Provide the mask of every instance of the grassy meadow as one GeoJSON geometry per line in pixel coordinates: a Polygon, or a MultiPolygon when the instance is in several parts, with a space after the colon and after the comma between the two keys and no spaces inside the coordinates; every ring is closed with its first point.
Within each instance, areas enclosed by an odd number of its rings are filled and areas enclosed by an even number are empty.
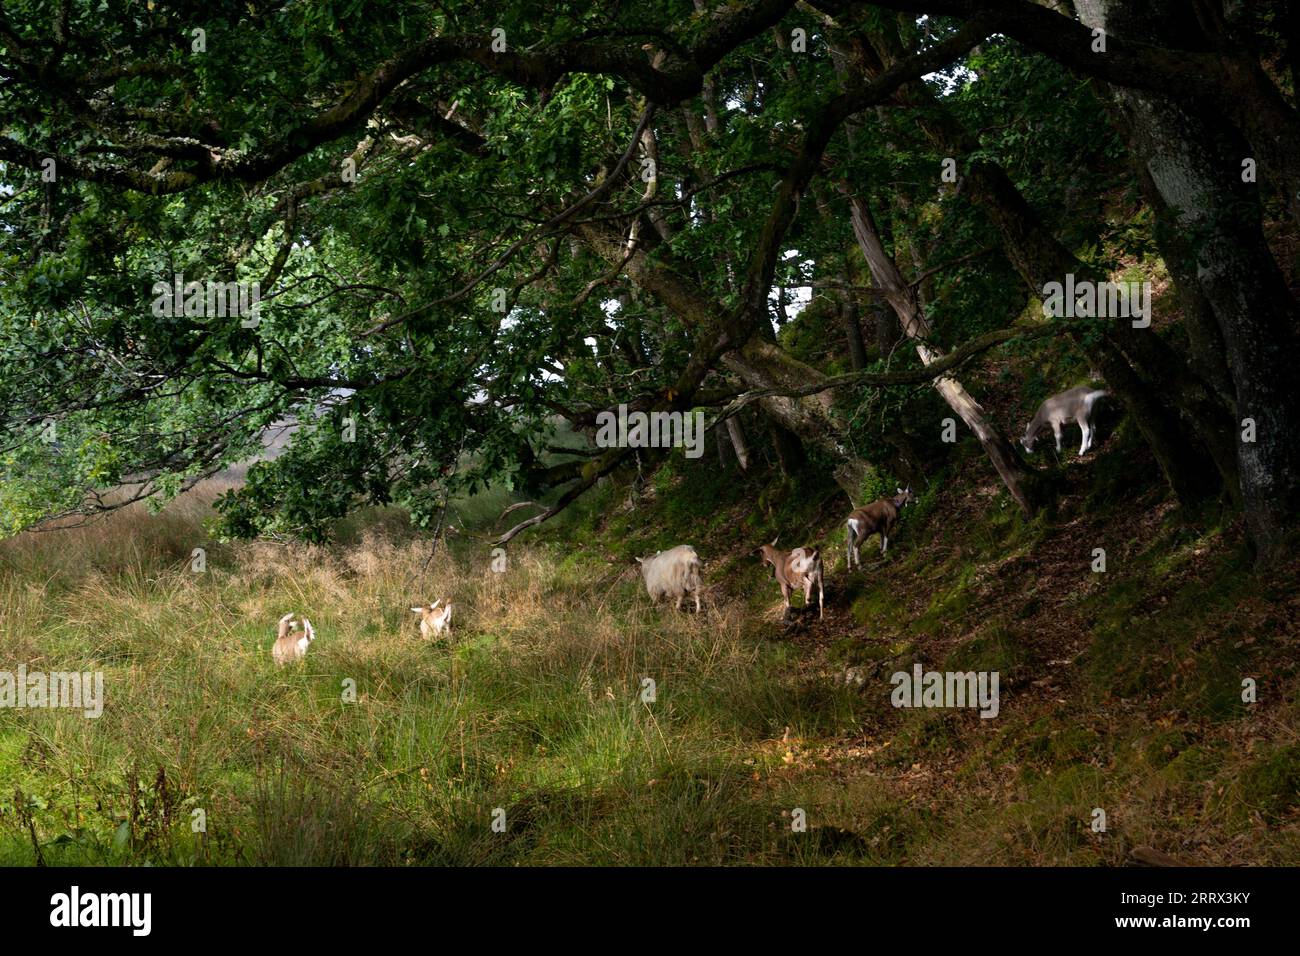
{"type": "Polygon", "coordinates": [[[201,508],[195,503],[156,517],[133,511],[83,529],[25,536],[2,546],[5,656],[43,670],[104,669],[107,706],[97,721],[64,710],[0,711],[0,863],[33,863],[32,821],[46,863],[258,863],[275,864],[672,863],[800,860],[807,852],[781,828],[781,801],[758,782],[787,756],[776,738],[832,729],[853,711],[850,692],[813,694],[789,681],[782,654],[745,640],[740,606],[713,607],[701,617],[661,613],[647,604],[632,570],[611,578],[608,567],[525,548],[513,554],[507,573],[492,573],[483,547],[440,551],[421,578],[429,546],[369,529],[349,546],[332,550],[265,542],[214,549],[206,574],[189,570],[190,545],[201,538],[201,508]],[[268,657],[276,619],[288,608],[305,609],[319,634],[304,664],[277,671],[268,657]],[[457,601],[455,640],[439,645],[420,640],[409,604],[433,594],[457,601]],[[492,832],[492,810],[506,808],[506,833],[492,832]],[[207,834],[192,833],[195,809],[206,813],[207,834]],[[654,703],[642,702],[644,676],[657,684],[654,703]],[[355,681],[355,702],[343,701],[346,680],[355,681]]]}
{"type": "Polygon", "coordinates": [[[979,501],[980,490],[936,481],[884,558],[865,548],[866,573],[846,576],[834,492],[780,508],[781,487],[743,488],[725,477],[685,484],[671,466],[655,477],[634,509],[613,489],[511,552],[505,573],[492,572],[483,521],[461,519],[426,568],[430,544],[393,511],[352,519],[330,547],[271,541],[217,545],[204,532],[212,489],[182,498],[155,516],[134,508],[79,529],[30,533],[0,543],[0,640],[7,668],[104,671],[106,709],[93,721],[74,711],[0,709],[0,863],[197,865],[1124,864],[1140,846],[1205,863],[1293,863],[1300,859],[1300,795],[1294,567],[1267,578],[1250,576],[1229,528],[1191,532],[1156,504],[1138,500],[1126,516],[1065,507],[1051,524],[979,501]],[[782,523],[817,528],[828,557],[827,619],[782,619],[778,591],[749,554],[749,540],[769,540],[782,523]],[[914,662],[1002,673],[1002,712],[992,721],[968,712],[895,710],[887,675],[914,662]],[[708,593],[700,616],[649,604],[630,556],[687,539],[704,555],[708,593]],[[278,617],[291,610],[308,615],[318,634],[304,663],[277,670],[268,655],[278,617]],[[457,604],[452,640],[422,641],[409,605],[436,597],[457,604]],[[1123,526],[1108,575],[1089,574],[1078,542],[1123,526]],[[1248,706],[1238,698],[1241,675],[1258,677],[1261,702],[1248,706]],[[209,548],[205,573],[190,570],[191,548],[209,548]],[[1107,810],[1106,832],[1092,829],[1094,808],[1107,810]]]}

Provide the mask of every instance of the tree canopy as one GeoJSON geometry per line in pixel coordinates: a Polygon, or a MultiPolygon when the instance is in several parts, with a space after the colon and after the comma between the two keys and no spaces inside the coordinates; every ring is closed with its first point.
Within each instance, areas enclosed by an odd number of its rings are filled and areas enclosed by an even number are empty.
{"type": "Polygon", "coordinates": [[[601,409],[706,410],[763,429],[790,454],[810,457],[855,490],[888,453],[896,422],[937,443],[941,417],[957,412],[1022,508],[1038,508],[1051,490],[960,384],[961,368],[997,347],[1077,352],[1118,394],[1180,501],[1220,497],[1242,508],[1261,552],[1277,549],[1300,513],[1300,453],[1285,432],[1298,408],[1283,375],[1296,357],[1294,296],[1268,222],[1293,230],[1300,199],[1300,120],[1295,111],[1295,25],[1283,4],[1164,3],[1160,0],[811,2],[503,3],[228,2],[99,4],[74,0],[14,0],[0,18],[0,528],[12,533],[50,516],[108,507],[97,492],[135,478],[143,495],[167,495],[257,451],[266,428],[290,417],[301,426],[285,455],[257,465],[221,506],[227,533],[326,535],[329,521],[362,503],[400,503],[427,522],[448,494],[499,481],[557,497],[548,516],[633,459],[628,448],[554,449],[560,425],[590,434],[601,409]],[[1105,318],[1045,321],[1038,306],[1045,282],[1122,276],[1126,259],[1162,258],[1182,309],[1177,323],[1156,331],[1105,318]],[[159,308],[157,283],[258,283],[255,317],[159,308]]]}

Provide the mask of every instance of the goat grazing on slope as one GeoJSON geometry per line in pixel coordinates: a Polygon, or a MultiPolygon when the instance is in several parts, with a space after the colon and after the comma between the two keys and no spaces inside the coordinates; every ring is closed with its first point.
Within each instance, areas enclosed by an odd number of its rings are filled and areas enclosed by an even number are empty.
{"type": "Polygon", "coordinates": [[[450,632],[454,604],[449,603],[439,609],[438,605],[442,603],[440,599],[430,604],[410,608],[412,612],[420,616],[419,627],[420,633],[423,638],[428,639],[441,636],[444,631],[450,632]]]}
{"type": "Polygon", "coordinates": [[[906,489],[896,488],[897,494],[892,498],[881,499],[853,511],[846,521],[847,531],[848,570],[856,563],[861,568],[859,549],[862,543],[873,534],[879,533],[881,537],[881,555],[886,553],[889,537],[903,507],[915,499],[909,484],[906,489]]]}
{"type": "Polygon", "coordinates": [[[1094,389],[1088,386],[1080,386],[1049,397],[1040,406],[1028,426],[1022,439],[1022,446],[1031,454],[1038,435],[1045,427],[1050,427],[1054,434],[1057,453],[1061,451],[1062,426],[1072,421],[1078,424],[1083,434],[1079,454],[1084,456],[1091,447],[1095,431],[1092,423],[1093,411],[1097,400],[1108,394],[1105,390],[1094,389]]]}
{"type": "Polygon", "coordinates": [[[775,538],[771,545],[764,544],[753,552],[764,561],[772,565],[773,575],[780,585],[785,608],[790,608],[790,594],[792,589],[804,589],[805,607],[809,607],[813,586],[817,588],[819,600],[819,620],[824,616],[823,569],[819,549],[804,547],[796,548],[788,552],[777,550],[775,538]]]}
{"type": "Polygon", "coordinates": [[[305,616],[299,621],[293,613],[288,613],[279,620],[277,638],[272,647],[272,657],[277,666],[283,666],[291,661],[304,659],[310,644],[315,638],[314,628],[305,616]]]}
{"type": "Polygon", "coordinates": [[[635,559],[640,565],[643,578],[649,596],[656,602],[665,597],[676,598],[676,608],[680,611],[683,598],[693,594],[695,602],[696,612],[700,612],[701,563],[695,550],[690,545],[681,545],[665,551],[660,551],[649,557],[635,559]]]}

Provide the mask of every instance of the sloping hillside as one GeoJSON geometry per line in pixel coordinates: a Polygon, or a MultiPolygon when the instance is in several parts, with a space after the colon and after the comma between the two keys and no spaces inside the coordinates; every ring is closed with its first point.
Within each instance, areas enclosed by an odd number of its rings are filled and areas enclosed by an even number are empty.
{"type": "MultiPolygon", "coordinates": [[[[1224,525],[1218,513],[1188,515],[1169,502],[1149,457],[1115,409],[1111,429],[1085,459],[1068,450],[1052,476],[1060,492],[1056,508],[1030,521],[1011,503],[972,441],[949,467],[930,476],[883,557],[874,538],[863,548],[864,569],[846,572],[843,520],[850,508],[843,493],[818,474],[737,484],[737,477],[680,459],[657,475],[634,510],[588,524],[589,541],[617,567],[631,555],[684,540],[704,555],[715,603],[744,607],[746,637],[778,658],[809,695],[853,688],[855,699],[832,727],[771,728],[785,764],[765,785],[790,803],[822,807],[821,825],[852,833],[885,860],[914,863],[1125,863],[1135,848],[1152,847],[1192,863],[1293,863],[1300,855],[1300,748],[1297,744],[1298,561],[1259,572],[1253,567],[1238,521],[1224,525]],[[926,670],[999,672],[1002,704],[996,719],[981,719],[972,711],[898,709],[890,705],[891,675],[920,663],[926,670]],[[818,544],[827,560],[828,615],[781,615],[779,591],[751,550],[778,535],[783,545],[818,544]],[[1093,832],[1095,809],[1105,810],[1106,832],[1093,832]],[[1255,703],[1242,700],[1247,681],[1255,684],[1255,703]],[[1105,571],[1094,570],[1097,548],[1105,550],[1105,571]]],[[[1014,428],[1016,391],[989,378],[986,404],[1014,428]]]]}

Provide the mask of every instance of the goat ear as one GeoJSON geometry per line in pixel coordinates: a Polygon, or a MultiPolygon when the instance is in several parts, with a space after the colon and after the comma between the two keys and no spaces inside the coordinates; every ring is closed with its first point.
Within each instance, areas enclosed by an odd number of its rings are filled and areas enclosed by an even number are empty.
{"type": "Polygon", "coordinates": [[[409,609],[414,613],[421,614],[425,611],[423,607],[413,607],[409,609]]]}
{"type": "Polygon", "coordinates": [[[638,564],[642,564],[644,560],[642,557],[634,557],[634,559],[638,564]]]}

